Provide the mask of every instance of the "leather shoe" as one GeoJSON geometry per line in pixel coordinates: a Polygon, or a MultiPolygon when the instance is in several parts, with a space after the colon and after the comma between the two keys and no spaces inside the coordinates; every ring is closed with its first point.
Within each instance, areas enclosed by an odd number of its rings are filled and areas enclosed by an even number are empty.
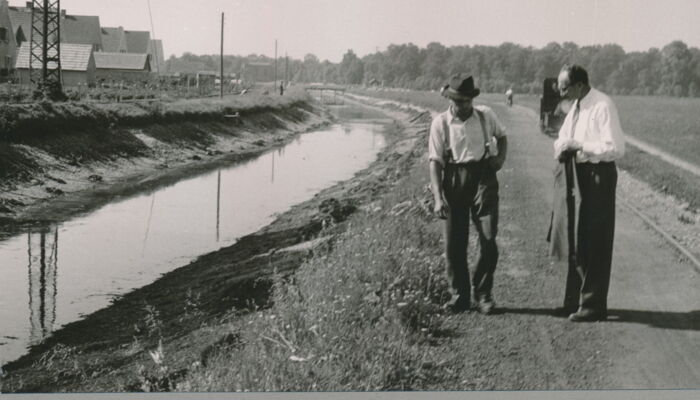
{"type": "Polygon", "coordinates": [[[579,309],[577,312],[573,313],[569,316],[569,320],[573,322],[586,322],[603,321],[607,319],[607,315],[605,312],[588,309],[579,309]]]}
{"type": "Polygon", "coordinates": [[[493,314],[495,306],[495,303],[490,295],[485,295],[478,298],[477,305],[479,312],[483,314],[488,315],[493,314]]]}
{"type": "Polygon", "coordinates": [[[449,310],[456,313],[470,310],[471,306],[469,295],[460,295],[452,298],[449,302],[444,305],[449,310]]]}
{"type": "Polygon", "coordinates": [[[578,307],[574,306],[575,307],[569,307],[563,306],[565,307],[559,307],[557,308],[552,311],[552,315],[556,317],[565,318],[569,317],[572,314],[577,312],[578,307]]]}

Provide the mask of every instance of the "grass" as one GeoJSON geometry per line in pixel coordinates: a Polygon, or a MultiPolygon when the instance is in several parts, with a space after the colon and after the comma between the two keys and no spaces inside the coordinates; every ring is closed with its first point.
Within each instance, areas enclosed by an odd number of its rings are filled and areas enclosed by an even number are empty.
{"type": "Polygon", "coordinates": [[[226,97],[222,99],[196,99],[146,103],[38,103],[0,106],[0,179],[18,178],[23,181],[42,169],[25,149],[38,149],[58,159],[66,160],[72,165],[93,161],[108,161],[117,157],[146,155],[150,151],[133,133],[133,127],[147,127],[154,138],[167,142],[198,142],[206,145],[211,135],[203,130],[220,131],[222,127],[209,127],[208,123],[232,125],[224,116],[238,113],[251,123],[257,123],[266,128],[281,127],[278,118],[269,118],[267,111],[275,110],[276,115],[281,113],[291,121],[301,121],[309,99],[303,89],[291,90],[284,96],[251,95],[226,97]]]}
{"type": "Polygon", "coordinates": [[[227,114],[275,108],[283,108],[308,100],[306,93],[301,89],[290,90],[285,96],[251,95],[239,96],[230,96],[223,98],[177,100],[168,102],[163,101],[143,103],[53,103],[48,102],[27,104],[10,105],[0,108],[0,141],[15,141],[27,136],[47,134],[58,134],[75,130],[90,129],[96,126],[104,127],[141,125],[162,122],[195,121],[222,117],[227,114]]]}
{"type": "MultiPolygon", "coordinates": [[[[423,387],[439,381],[443,365],[429,351],[431,341],[440,334],[443,317],[439,307],[447,298],[440,251],[439,238],[415,194],[423,192],[425,182],[402,172],[401,167],[386,173],[404,176],[391,193],[355,215],[347,229],[330,247],[318,251],[289,278],[276,277],[274,285],[272,307],[239,319],[234,330],[239,338],[239,345],[220,352],[208,361],[207,366],[191,372],[178,386],[177,390],[194,391],[323,391],[346,390],[406,390],[423,387]]],[[[413,163],[407,158],[403,164],[407,166],[413,163]]],[[[423,141],[416,147],[421,149],[426,145],[423,141]]]]}

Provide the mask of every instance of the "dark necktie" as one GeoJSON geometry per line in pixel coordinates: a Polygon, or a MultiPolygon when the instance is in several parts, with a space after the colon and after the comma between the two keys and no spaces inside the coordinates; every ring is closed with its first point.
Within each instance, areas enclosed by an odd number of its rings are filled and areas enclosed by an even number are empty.
{"type": "MultiPolygon", "coordinates": [[[[574,179],[575,169],[575,152],[571,151],[567,151],[563,158],[565,170],[566,184],[567,223],[568,246],[569,250],[568,259],[570,266],[575,266],[576,260],[575,217],[575,183],[574,179]]],[[[580,109],[579,101],[577,101],[574,111],[571,128],[570,139],[574,138],[576,125],[579,117],[580,109]]]]}

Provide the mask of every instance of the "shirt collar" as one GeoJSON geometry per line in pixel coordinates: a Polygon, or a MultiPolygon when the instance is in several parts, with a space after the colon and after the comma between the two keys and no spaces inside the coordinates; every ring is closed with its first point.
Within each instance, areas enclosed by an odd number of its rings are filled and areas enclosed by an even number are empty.
{"type": "Polygon", "coordinates": [[[588,93],[581,99],[577,100],[579,104],[578,104],[580,108],[585,108],[593,103],[596,91],[597,90],[592,87],[591,87],[588,93]]]}
{"type": "Polygon", "coordinates": [[[463,122],[465,122],[469,120],[475,115],[476,111],[474,108],[472,113],[466,120],[462,120],[454,113],[452,104],[448,108],[448,115],[450,119],[450,123],[451,122],[455,120],[463,122]]]}

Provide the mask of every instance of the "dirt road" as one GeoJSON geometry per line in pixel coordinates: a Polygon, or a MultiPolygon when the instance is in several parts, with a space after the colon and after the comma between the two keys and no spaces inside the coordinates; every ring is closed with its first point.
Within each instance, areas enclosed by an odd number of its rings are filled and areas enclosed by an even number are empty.
{"type": "MultiPolygon", "coordinates": [[[[547,378],[545,386],[552,388],[641,389],[700,388],[700,283],[697,272],[659,235],[647,227],[640,218],[618,206],[614,259],[609,300],[610,318],[607,322],[576,324],[549,315],[549,310],[561,304],[565,275],[565,264],[550,262],[546,256],[547,245],[544,240],[546,232],[552,193],[551,163],[552,139],[538,132],[535,118],[525,108],[507,108],[499,104],[491,105],[509,129],[509,159],[500,176],[502,195],[501,260],[497,277],[496,299],[504,312],[487,325],[497,336],[500,319],[516,317],[523,320],[518,335],[524,332],[529,344],[550,363],[538,366],[539,372],[528,371],[524,375],[541,375],[547,378]]],[[[512,347],[519,344],[507,333],[503,336],[512,347]]],[[[526,359],[523,368],[529,365],[526,359]]]]}

